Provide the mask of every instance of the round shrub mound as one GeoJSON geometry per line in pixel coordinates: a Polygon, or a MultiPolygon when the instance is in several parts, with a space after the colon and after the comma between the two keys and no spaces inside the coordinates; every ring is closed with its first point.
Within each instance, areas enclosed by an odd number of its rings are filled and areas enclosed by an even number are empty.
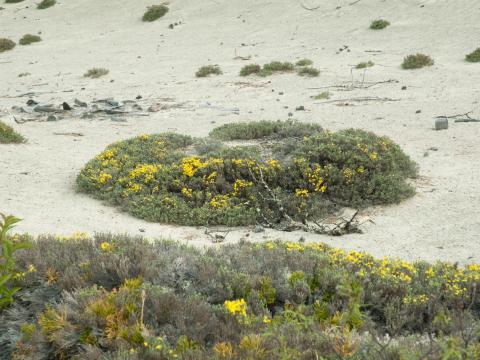
{"type": "Polygon", "coordinates": [[[141,136],[113,144],[87,164],[76,179],[79,190],[109,202],[138,217],[157,222],[191,225],[225,225],[232,226],[262,223],[271,226],[287,219],[303,222],[320,219],[332,213],[338,206],[363,207],[375,204],[395,203],[415,194],[413,189],[405,180],[416,175],[416,166],[392,140],[365,131],[349,129],[333,133],[321,130],[317,125],[292,122],[264,122],[226,125],[213,130],[210,137],[201,139],[171,133],[141,136]]]}
{"type": "Polygon", "coordinates": [[[411,263],[393,259],[376,259],[364,253],[343,251],[314,243],[307,244],[274,242],[259,244],[245,243],[201,250],[169,242],[105,235],[80,239],[76,236],[60,241],[53,237],[40,238],[32,248],[20,251],[17,261],[19,274],[14,281],[20,288],[11,307],[0,311],[0,359],[91,359],[234,360],[259,359],[309,360],[464,359],[480,359],[480,265],[411,263]]]}

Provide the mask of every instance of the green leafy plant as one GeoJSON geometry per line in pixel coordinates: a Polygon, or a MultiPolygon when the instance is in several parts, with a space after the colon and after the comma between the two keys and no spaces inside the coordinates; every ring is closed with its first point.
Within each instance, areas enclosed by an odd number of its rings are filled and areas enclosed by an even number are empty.
{"type": "Polygon", "coordinates": [[[189,225],[219,225],[236,226],[262,223],[272,227],[286,219],[304,223],[333,213],[335,206],[364,207],[371,205],[395,203],[414,195],[414,190],[405,180],[416,175],[416,165],[390,139],[359,130],[350,129],[332,133],[322,130],[319,125],[294,122],[272,122],[265,121],[225,125],[213,130],[209,138],[202,139],[168,133],[164,134],[144,135],[111,145],[86,165],[77,178],[78,189],[118,206],[134,215],[151,221],[189,225]],[[218,140],[252,140],[244,147],[218,140]]]}
{"type": "Polygon", "coordinates": [[[363,69],[371,67],[375,66],[373,65],[375,64],[371,61],[367,61],[369,62],[362,62],[358,63],[355,67],[357,69],[363,69]]]}
{"type": "Polygon", "coordinates": [[[169,9],[167,6],[163,5],[153,5],[149,7],[148,7],[147,11],[144,14],[142,20],[145,22],[151,22],[156,20],[162,17],[166,14],[168,13],[169,9]]]}
{"type": "Polygon", "coordinates": [[[419,53],[418,53],[414,55],[410,55],[404,58],[404,60],[402,64],[402,68],[405,69],[417,69],[422,68],[427,66],[431,66],[434,64],[434,60],[429,56],[419,53]]]}
{"type": "Polygon", "coordinates": [[[91,69],[90,69],[83,75],[84,77],[97,78],[107,75],[109,72],[109,70],[104,68],[93,68],[91,69]]]}
{"type": "Polygon", "coordinates": [[[297,71],[298,75],[302,76],[311,77],[315,77],[319,76],[320,72],[318,69],[311,67],[303,67],[297,71]]]}
{"type": "Polygon", "coordinates": [[[15,46],[16,45],[15,42],[9,39],[5,38],[0,38],[0,53],[13,49],[15,46]]]}
{"type": "Polygon", "coordinates": [[[22,45],[28,45],[32,43],[39,42],[42,40],[40,36],[37,35],[27,34],[20,39],[19,44],[22,45]]]}
{"type": "Polygon", "coordinates": [[[14,130],[14,129],[1,121],[0,122],[0,144],[20,143],[25,142],[25,138],[14,130]]]}
{"type": "Polygon", "coordinates": [[[469,54],[467,54],[465,60],[468,62],[480,62],[480,48],[477,48],[476,50],[469,54]]]}
{"type": "Polygon", "coordinates": [[[46,9],[51,7],[55,5],[56,4],[56,0],[43,0],[37,5],[37,9],[46,9]]]}
{"type": "Polygon", "coordinates": [[[21,273],[19,273],[16,265],[15,252],[21,249],[27,249],[30,245],[28,242],[20,241],[14,239],[8,236],[8,233],[20,219],[10,216],[6,216],[0,213],[1,220],[0,225],[0,310],[5,307],[9,306],[13,302],[15,293],[21,289],[13,285],[13,280],[21,273]]]}
{"type": "Polygon", "coordinates": [[[203,66],[195,73],[196,77],[207,77],[210,75],[220,75],[223,73],[218,65],[209,65],[207,66],[203,66]]]}
{"type": "Polygon", "coordinates": [[[309,66],[313,64],[313,61],[309,59],[302,59],[296,62],[296,66],[309,66]]]}
{"type": "Polygon", "coordinates": [[[375,30],[380,30],[385,28],[390,25],[390,24],[391,23],[386,20],[378,19],[380,20],[375,20],[371,23],[370,28],[370,29],[375,30]]]}

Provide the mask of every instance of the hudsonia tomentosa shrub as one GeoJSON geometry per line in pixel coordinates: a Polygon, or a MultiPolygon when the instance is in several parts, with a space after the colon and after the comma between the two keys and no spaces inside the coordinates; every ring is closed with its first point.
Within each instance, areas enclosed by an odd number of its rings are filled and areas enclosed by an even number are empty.
{"type": "Polygon", "coordinates": [[[0,38],[0,53],[6,51],[13,49],[15,46],[16,45],[15,42],[9,39],[5,38],[0,38]]]}
{"type": "Polygon", "coordinates": [[[83,75],[84,77],[97,78],[107,75],[109,72],[109,70],[104,68],[93,68],[91,69],[90,69],[83,75]]]}
{"type": "Polygon", "coordinates": [[[370,29],[375,30],[380,30],[385,28],[390,25],[390,22],[387,21],[382,19],[378,19],[380,20],[375,20],[371,23],[370,28],[370,29]]]}
{"type": "Polygon", "coordinates": [[[307,58],[299,60],[296,62],[296,66],[309,66],[313,64],[313,61],[309,59],[305,59],[307,58]]]}
{"type": "Polygon", "coordinates": [[[476,50],[471,53],[466,55],[466,58],[465,58],[467,62],[480,62],[480,48],[477,48],[476,50]]]}
{"type": "Polygon", "coordinates": [[[360,130],[345,130],[334,133],[320,130],[318,126],[290,122],[254,123],[226,126],[213,131],[212,137],[242,140],[248,135],[258,140],[241,146],[209,138],[198,139],[176,134],[163,134],[145,135],[113,144],[87,164],[77,178],[78,189],[117,206],[133,215],[150,221],[191,225],[226,225],[231,226],[264,223],[268,225],[280,223],[287,215],[298,221],[316,220],[331,214],[336,205],[362,207],[370,205],[395,203],[413,195],[414,190],[405,180],[416,175],[416,166],[391,139],[360,130]]]}
{"type": "Polygon", "coordinates": [[[209,65],[207,66],[203,66],[195,73],[196,77],[207,77],[210,75],[220,75],[223,73],[218,65],[209,65]]]}
{"type": "Polygon", "coordinates": [[[14,130],[13,128],[4,123],[4,122],[0,121],[0,144],[20,143],[25,142],[25,138],[14,130]]]}
{"type": "Polygon", "coordinates": [[[0,359],[36,358],[121,359],[318,359],[332,360],[345,359],[450,359],[452,354],[466,354],[455,358],[473,360],[480,357],[480,298],[476,295],[480,282],[480,265],[461,266],[447,263],[412,263],[396,259],[376,259],[365,253],[344,251],[316,243],[272,242],[261,244],[244,243],[200,250],[170,241],[158,241],[100,234],[92,238],[58,240],[50,235],[34,240],[35,247],[17,252],[16,263],[21,274],[15,281],[20,289],[15,295],[15,302],[5,310],[0,310],[0,359]]]}
{"type": "Polygon", "coordinates": [[[55,5],[56,4],[56,0],[43,0],[37,5],[37,9],[46,9],[51,7],[55,5]]]}
{"type": "Polygon", "coordinates": [[[297,71],[298,75],[308,77],[315,77],[319,76],[320,72],[318,69],[311,67],[302,67],[297,71]]]}
{"type": "Polygon", "coordinates": [[[434,61],[430,56],[419,53],[418,54],[412,55],[405,57],[401,67],[404,69],[417,69],[422,68],[426,66],[432,66],[434,63],[434,61]]]}
{"type": "Polygon", "coordinates": [[[151,22],[156,20],[164,16],[169,10],[168,6],[162,5],[155,5],[148,7],[147,11],[144,14],[142,20],[145,22],[151,22]]]}
{"type": "Polygon", "coordinates": [[[30,34],[26,34],[19,40],[20,45],[29,45],[32,43],[39,42],[41,41],[41,37],[37,35],[30,34]]]}

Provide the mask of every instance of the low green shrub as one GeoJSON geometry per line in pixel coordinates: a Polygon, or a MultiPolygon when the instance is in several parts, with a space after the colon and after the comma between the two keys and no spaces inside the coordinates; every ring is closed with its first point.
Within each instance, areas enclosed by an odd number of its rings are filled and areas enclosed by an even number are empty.
{"type": "Polygon", "coordinates": [[[280,72],[289,72],[294,70],[295,68],[293,64],[289,62],[272,61],[272,62],[263,65],[262,71],[273,73],[280,72]]]}
{"type": "Polygon", "coordinates": [[[375,30],[380,30],[385,28],[390,25],[390,22],[389,22],[385,20],[379,19],[380,20],[375,20],[371,23],[370,28],[370,29],[375,30]]]}
{"type": "Polygon", "coordinates": [[[417,69],[422,68],[426,66],[431,66],[434,64],[434,60],[429,56],[419,53],[418,53],[414,55],[410,55],[404,58],[404,60],[402,64],[402,68],[405,69],[417,69]]]}
{"type": "Polygon", "coordinates": [[[309,66],[313,64],[313,61],[309,59],[302,59],[296,62],[296,66],[301,66],[301,67],[305,66],[309,66]]]}
{"type": "Polygon", "coordinates": [[[364,207],[373,204],[395,203],[413,195],[415,191],[405,180],[416,175],[416,165],[390,139],[359,130],[345,130],[334,133],[324,131],[317,125],[292,122],[254,122],[252,123],[227,125],[213,131],[210,138],[200,139],[174,134],[143,135],[136,138],[113,144],[86,165],[77,178],[78,189],[117,206],[133,215],[150,221],[191,225],[223,225],[232,226],[262,223],[268,226],[280,223],[288,217],[300,222],[318,219],[332,213],[336,206],[364,207]],[[257,139],[243,146],[218,141],[219,138],[234,140],[257,139]]]}
{"type": "Polygon", "coordinates": [[[149,7],[148,8],[146,12],[145,12],[143,16],[142,21],[147,22],[151,22],[156,20],[162,17],[166,14],[168,13],[169,9],[167,6],[163,5],[154,5],[149,7]]]}
{"type": "Polygon", "coordinates": [[[23,1],[25,0],[5,0],[5,3],[18,3],[23,1]]]}
{"type": "Polygon", "coordinates": [[[109,70],[104,68],[93,68],[91,69],[90,69],[83,75],[84,77],[97,78],[107,75],[109,72],[109,70]]]}
{"type": "Polygon", "coordinates": [[[261,244],[242,243],[201,250],[172,242],[98,234],[92,239],[67,239],[60,241],[49,235],[37,239],[34,247],[18,252],[17,267],[33,269],[18,279],[19,290],[15,295],[15,302],[6,310],[0,310],[0,359],[200,359],[298,359],[313,360],[458,359],[477,360],[480,355],[480,298],[476,295],[480,284],[480,265],[462,266],[446,263],[412,263],[395,259],[376,259],[365,253],[344,251],[316,243],[272,242],[261,244]]]}
{"type": "Polygon", "coordinates": [[[358,63],[355,67],[357,69],[363,69],[371,67],[375,66],[373,65],[375,64],[371,61],[367,61],[369,62],[362,62],[358,63]]]}
{"type": "Polygon", "coordinates": [[[43,0],[37,5],[37,9],[46,9],[51,7],[55,5],[56,4],[56,0],[43,0]]]}
{"type": "Polygon", "coordinates": [[[480,62],[480,48],[477,48],[476,50],[471,53],[467,55],[466,56],[465,60],[468,62],[480,62]]]}
{"type": "Polygon", "coordinates": [[[196,77],[207,77],[210,75],[220,75],[223,73],[218,65],[209,65],[207,66],[203,66],[195,73],[196,77]]]}
{"type": "Polygon", "coordinates": [[[25,34],[19,41],[20,45],[28,45],[32,43],[39,42],[42,40],[40,36],[36,35],[29,34],[25,34]]]}
{"type": "Polygon", "coordinates": [[[311,67],[302,67],[297,71],[298,75],[302,76],[311,77],[315,77],[319,76],[320,72],[318,69],[311,67]]]}
{"type": "Polygon", "coordinates": [[[329,99],[331,95],[330,92],[326,91],[322,92],[315,96],[314,97],[315,100],[325,100],[329,99]]]}
{"type": "Polygon", "coordinates": [[[0,53],[13,49],[16,45],[15,42],[9,39],[5,38],[0,38],[0,53]]]}
{"type": "Polygon", "coordinates": [[[240,76],[247,76],[253,74],[259,74],[261,71],[261,66],[256,64],[248,64],[250,65],[246,65],[241,69],[240,74],[240,76]]]}
{"type": "Polygon", "coordinates": [[[25,138],[14,130],[13,128],[4,123],[4,122],[0,121],[0,144],[4,144],[19,143],[25,142],[25,138]]]}

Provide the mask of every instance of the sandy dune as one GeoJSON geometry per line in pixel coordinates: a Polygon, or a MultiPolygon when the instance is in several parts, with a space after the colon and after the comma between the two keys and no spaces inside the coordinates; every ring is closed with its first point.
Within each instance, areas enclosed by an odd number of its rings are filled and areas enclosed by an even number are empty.
{"type": "MultiPolygon", "coordinates": [[[[41,32],[42,42],[0,54],[0,118],[27,137],[28,143],[21,145],[0,145],[0,211],[25,218],[17,230],[33,233],[114,232],[140,234],[150,237],[167,236],[197,244],[211,244],[202,229],[168,226],[141,221],[74,191],[75,177],[85,163],[112,142],[144,133],[173,131],[203,137],[215,126],[230,122],[266,119],[286,119],[290,111],[297,120],[315,122],[332,130],[355,127],[390,136],[419,164],[421,177],[416,183],[418,193],[414,198],[397,206],[369,209],[367,213],[372,221],[363,226],[366,233],[338,238],[304,234],[309,241],[323,241],[342,248],[366,250],[377,256],[398,256],[408,259],[445,260],[480,263],[480,123],[452,123],[447,131],[433,131],[434,117],[468,112],[480,118],[480,64],[465,63],[464,56],[478,47],[480,4],[472,0],[327,0],[303,0],[304,7],[320,7],[310,12],[293,0],[173,0],[168,15],[152,24],[139,21],[149,1],[60,0],[56,6],[42,11],[36,9],[32,0],[14,4],[0,4],[6,9],[0,10],[0,36],[17,40],[25,34],[41,32]],[[39,102],[58,104],[78,98],[85,101],[107,97],[123,100],[143,96],[140,104],[147,106],[169,97],[174,107],[153,113],[148,117],[130,117],[127,122],[93,119],[66,118],[60,121],[15,124],[8,113],[12,106],[23,106],[28,98],[16,96],[31,91],[39,93],[33,97],[39,102]],[[319,78],[307,79],[290,74],[261,78],[240,78],[237,73],[246,62],[234,56],[251,56],[254,63],[311,58],[322,72],[319,78]],[[377,65],[365,72],[365,82],[378,82],[393,79],[399,81],[348,91],[331,87],[332,100],[370,96],[397,100],[360,102],[345,107],[310,99],[327,87],[362,79],[363,71],[351,71],[352,65],[369,60],[377,65]],[[406,72],[399,67],[404,56],[416,52],[429,53],[435,60],[435,66],[406,72]],[[225,73],[221,77],[195,79],[195,70],[205,64],[219,64],[225,73]],[[111,74],[99,79],[87,79],[81,76],[91,67],[107,67],[111,74]],[[387,18],[393,25],[382,31],[368,30],[369,23],[376,18],[387,18]],[[83,137],[53,134],[79,132],[83,137]],[[26,72],[32,75],[19,78],[18,74],[26,72]],[[294,111],[302,104],[307,111],[294,111]],[[239,115],[227,110],[238,107],[239,115]],[[167,25],[182,22],[171,30],[167,25]]],[[[249,239],[297,239],[303,234],[268,232],[249,235],[249,239]]],[[[230,232],[225,242],[236,241],[250,232],[247,228],[230,232]]]]}

